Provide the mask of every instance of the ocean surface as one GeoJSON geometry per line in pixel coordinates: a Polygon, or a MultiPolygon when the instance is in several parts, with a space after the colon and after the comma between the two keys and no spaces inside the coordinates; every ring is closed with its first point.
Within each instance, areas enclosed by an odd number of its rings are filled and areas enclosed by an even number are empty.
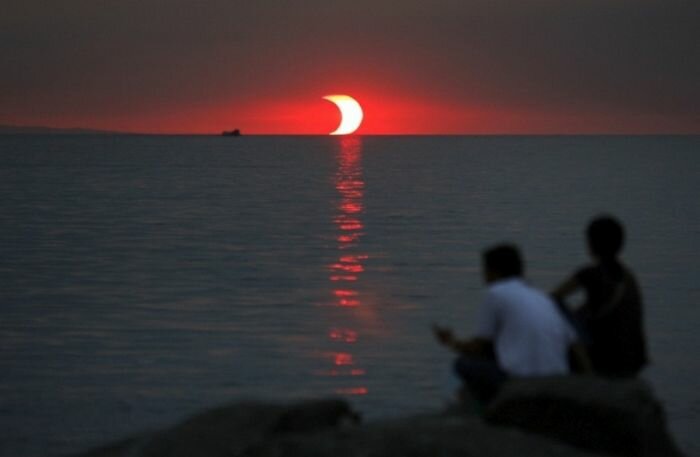
{"type": "Polygon", "coordinates": [[[0,455],[18,457],[65,455],[140,431],[171,425],[192,413],[240,399],[284,400],[332,395],[346,396],[367,419],[441,409],[455,385],[448,372],[452,356],[434,342],[431,324],[451,325],[462,336],[468,336],[481,295],[480,250],[501,240],[519,243],[526,257],[528,280],[548,290],[588,260],[582,233],[589,219],[602,212],[615,214],[626,224],[628,238],[623,258],[637,274],[645,297],[647,330],[653,363],[644,374],[664,402],[674,437],[690,455],[700,455],[700,361],[700,268],[700,136],[465,137],[346,137],[2,136],[0,140],[0,455]]]}

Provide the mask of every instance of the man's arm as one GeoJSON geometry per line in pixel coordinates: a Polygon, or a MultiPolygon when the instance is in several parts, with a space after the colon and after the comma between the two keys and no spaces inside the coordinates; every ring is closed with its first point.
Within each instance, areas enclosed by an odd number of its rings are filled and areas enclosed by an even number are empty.
{"type": "Polygon", "coordinates": [[[481,354],[487,354],[493,351],[493,344],[491,340],[482,337],[478,337],[462,340],[455,337],[450,329],[437,326],[433,326],[433,330],[436,337],[440,343],[454,351],[461,354],[472,354],[476,355],[481,354]]]}
{"type": "Polygon", "coordinates": [[[493,344],[491,340],[480,337],[474,337],[470,339],[456,342],[454,350],[461,354],[488,355],[493,353],[493,344]]]}
{"type": "Polygon", "coordinates": [[[571,371],[576,374],[593,374],[593,369],[591,361],[585,346],[578,342],[570,344],[569,349],[571,371]]]}

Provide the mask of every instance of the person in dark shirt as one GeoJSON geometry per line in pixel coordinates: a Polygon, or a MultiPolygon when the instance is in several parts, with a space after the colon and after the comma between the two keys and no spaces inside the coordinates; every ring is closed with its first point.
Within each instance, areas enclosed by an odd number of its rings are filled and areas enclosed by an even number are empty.
{"type": "Polygon", "coordinates": [[[610,216],[599,216],[588,225],[586,233],[589,251],[594,263],[580,269],[553,291],[552,296],[572,318],[583,334],[583,339],[586,343],[594,373],[605,377],[620,378],[636,376],[648,362],[647,350],[643,326],[643,309],[641,293],[633,273],[618,258],[624,243],[624,229],[616,219],[610,216]],[[585,301],[581,307],[573,311],[568,309],[565,300],[568,296],[582,289],[585,294],[585,301]]]}

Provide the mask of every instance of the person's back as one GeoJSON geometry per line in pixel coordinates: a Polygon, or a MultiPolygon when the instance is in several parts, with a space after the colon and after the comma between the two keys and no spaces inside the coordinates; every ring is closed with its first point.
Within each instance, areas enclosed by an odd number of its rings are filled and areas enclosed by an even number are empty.
{"type": "Polygon", "coordinates": [[[567,355],[569,346],[575,338],[573,330],[560,314],[550,297],[539,290],[529,285],[520,278],[509,278],[492,284],[487,291],[476,335],[492,335],[497,356],[501,368],[509,374],[515,376],[526,376],[564,374],[569,372],[567,355]]]}
{"type": "Polygon", "coordinates": [[[636,375],[647,362],[646,345],[643,330],[643,313],[641,293],[633,274],[619,262],[607,264],[602,263],[582,269],[575,275],[586,293],[586,300],[580,311],[580,318],[585,323],[590,341],[588,348],[594,371],[607,376],[616,377],[627,377],[636,375]]]}
{"type": "Polygon", "coordinates": [[[624,242],[624,232],[620,223],[610,216],[603,216],[595,219],[589,224],[586,234],[590,252],[596,262],[577,271],[574,275],[555,290],[554,294],[555,298],[561,300],[578,289],[583,289],[586,297],[584,304],[573,314],[582,325],[588,341],[588,350],[594,371],[601,375],[611,377],[626,377],[635,376],[648,362],[646,345],[643,328],[643,308],[641,294],[634,275],[618,258],[624,242]]]}

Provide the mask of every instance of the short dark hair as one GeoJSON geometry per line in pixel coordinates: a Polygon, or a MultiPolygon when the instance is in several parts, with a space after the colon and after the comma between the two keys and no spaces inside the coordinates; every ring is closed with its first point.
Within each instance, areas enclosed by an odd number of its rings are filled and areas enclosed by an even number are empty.
{"type": "Polygon", "coordinates": [[[521,276],[524,270],[523,263],[519,250],[514,244],[500,244],[487,249],[482,254],[483,261],[486,269],[495,272],[500,276],[505,278],[515,276],[521,276]]]}
{"type": "Polygon", "coordinates": [[[616,258],[618,254],[622,249],[625,236],[623,226],[614,217],[607,215],[601,215],[592,220],[588,226],[586,233],[589,247],[592,253],[603,260],[608,260],[616,258]]]}

